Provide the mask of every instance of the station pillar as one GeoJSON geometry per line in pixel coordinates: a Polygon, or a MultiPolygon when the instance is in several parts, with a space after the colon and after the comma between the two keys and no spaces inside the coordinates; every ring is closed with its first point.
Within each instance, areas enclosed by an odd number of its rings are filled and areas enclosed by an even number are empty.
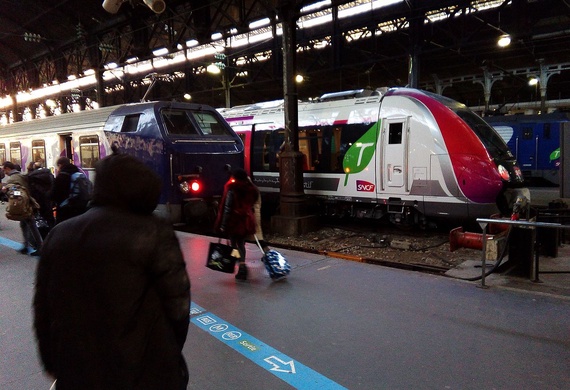
{"type": "Polygon", "coordinates": [[[302,162],[303,154],[294,150],[284,150],[280,155],[280,214],[272,216],[271,223],[271,231],[288,236],[295,236],[309,232],[317,229],[318,225],[318,218],[310,213],[303,187],[302,162]]]}
{"type": "Polygon", "coordinates": [[[278,9],[279,15],[283,28],[282,40],[283,54],[284,117],[285,128],[284,135],[284,142],[279,155],[280,179],[280,213],[272,217],[271,228],[273,232],[291,236],[301,235],[317,228],[317,216],[309,214],[307,199],[304,193],[302,164],[303,154],[299,152],[298,143],[298,99],[295,81],[296,65],[295,61],[296,39],[296,21],[298,13],[296,1],[283,1],[278,9]]]}

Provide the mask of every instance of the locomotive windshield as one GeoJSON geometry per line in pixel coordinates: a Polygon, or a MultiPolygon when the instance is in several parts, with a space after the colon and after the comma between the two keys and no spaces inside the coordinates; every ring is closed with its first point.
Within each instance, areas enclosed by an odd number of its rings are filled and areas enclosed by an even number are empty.
{"type": "Polygon", "coordinates": [[[497,132],[480,117],[471,111],[466,109],[455,109],[454,112],[470,126],[489,152],[492,157],[505,157],[512,158],[513,156],[508,147],[504,141],[497,132]]]}
{"type": "Polygon", "coordinates": [[[228,127],[223,124],[220,119],[211,112],[203,111],[198,111],[183,109],[175,109],[169,108],[161,112],[162,117],[168,134],[175,137],[186,136],[232,136],[228,127]]]}

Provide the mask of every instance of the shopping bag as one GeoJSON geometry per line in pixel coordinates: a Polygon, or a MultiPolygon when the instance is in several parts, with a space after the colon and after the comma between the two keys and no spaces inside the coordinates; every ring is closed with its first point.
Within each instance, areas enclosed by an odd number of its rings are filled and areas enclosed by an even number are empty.
{"type": "Polygon", "coordinates": [[[209,248],[208,256],[206,264],[206,267],[216,271],[227,273],[233,273],[237,259],[235,256],[232,256],[232,252],[235,254],[237,252],[233,252],[236,249],[230,246],[231,245],[224,244],[220,242],[211,242],[209,248]]]}

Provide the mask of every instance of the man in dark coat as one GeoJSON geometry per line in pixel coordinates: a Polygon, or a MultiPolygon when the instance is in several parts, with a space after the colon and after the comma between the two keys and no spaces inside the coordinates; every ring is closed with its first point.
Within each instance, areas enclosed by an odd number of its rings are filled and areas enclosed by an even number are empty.
{"type": "Polygon", "coordinates": [[[51,199],[54,203],[56,208],[56,224],[83,213],[87,210],[87,203],[78,205],[76,204],[63,203],[70,197],[71,185],[71,175],[80,171],[78,167],[71,163],[70,159],[66,157],[61,157],[56,161],[57,169],[57,174],[55,178],[51,194],[51,199]]]}
{"type": "Polygon", "coordinates": [[[54,177],[49,169],[42,167],[41,163],[37,162],[33,162],[28,165],[28,172],[27,177],[30,190],[30,194],[40,206],[39,213],[43,219],[47,222],[47,226],[43,228],[39,228],[41,234],[44,239],[51,228],[55,223],[55,219],[53,213],[53,208],[51,200],[49,196],[53,186],[54,177]]]}
{"type": "Polygon", "coordinates": [[[259,195],[259,191],[249,178],[245,170],[238,168],[233,171],[230,179],[225,186],[216,223],[216,227],[218,231],[229,236],[232,247],[237,248],[240,254],[240,259],[239,268],[235,278],[239,280],[246,280],[247,276],[245,240],[256,232],[256,225],[254,209],[254,205],[258,199],[259,195]]]}
{"type": "Polygon", "coordinates": [[[57,390],[108,390],[175,390],[186,389],[188,377],[186,365],[181,352],[186,338],[189,322],[190,298],[190,285],[180,247],[172,227],[152,214],[158,202],[160,191],[160,180],[154,172],[134,157],[126,155],[112,155],[98,162],[91,209],[83,214],[56,225],[46,239],[38,266],[34,302],[34,325],[39,346],[40,357],[47,372],[57,379],[57,390]]]}

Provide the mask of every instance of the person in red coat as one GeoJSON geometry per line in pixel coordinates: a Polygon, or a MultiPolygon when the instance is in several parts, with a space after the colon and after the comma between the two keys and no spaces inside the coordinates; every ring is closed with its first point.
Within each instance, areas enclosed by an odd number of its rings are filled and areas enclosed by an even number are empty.
{"type": "Polygon", "coordinates": [[[217,230],[230,238],[231,246],[238,249],[240,255],[239,264],[239,268],[235,278],[239,280],[247,280],[246,254],[245,243],[247,237],[253,235],[256,230],[256,224],[254,210],[254,206],[259,196],[259,192],[255,185],[249,179],[246,171],[240,168],[233,170],[230,180],[225,185],[216,223],[217,230]]]}

